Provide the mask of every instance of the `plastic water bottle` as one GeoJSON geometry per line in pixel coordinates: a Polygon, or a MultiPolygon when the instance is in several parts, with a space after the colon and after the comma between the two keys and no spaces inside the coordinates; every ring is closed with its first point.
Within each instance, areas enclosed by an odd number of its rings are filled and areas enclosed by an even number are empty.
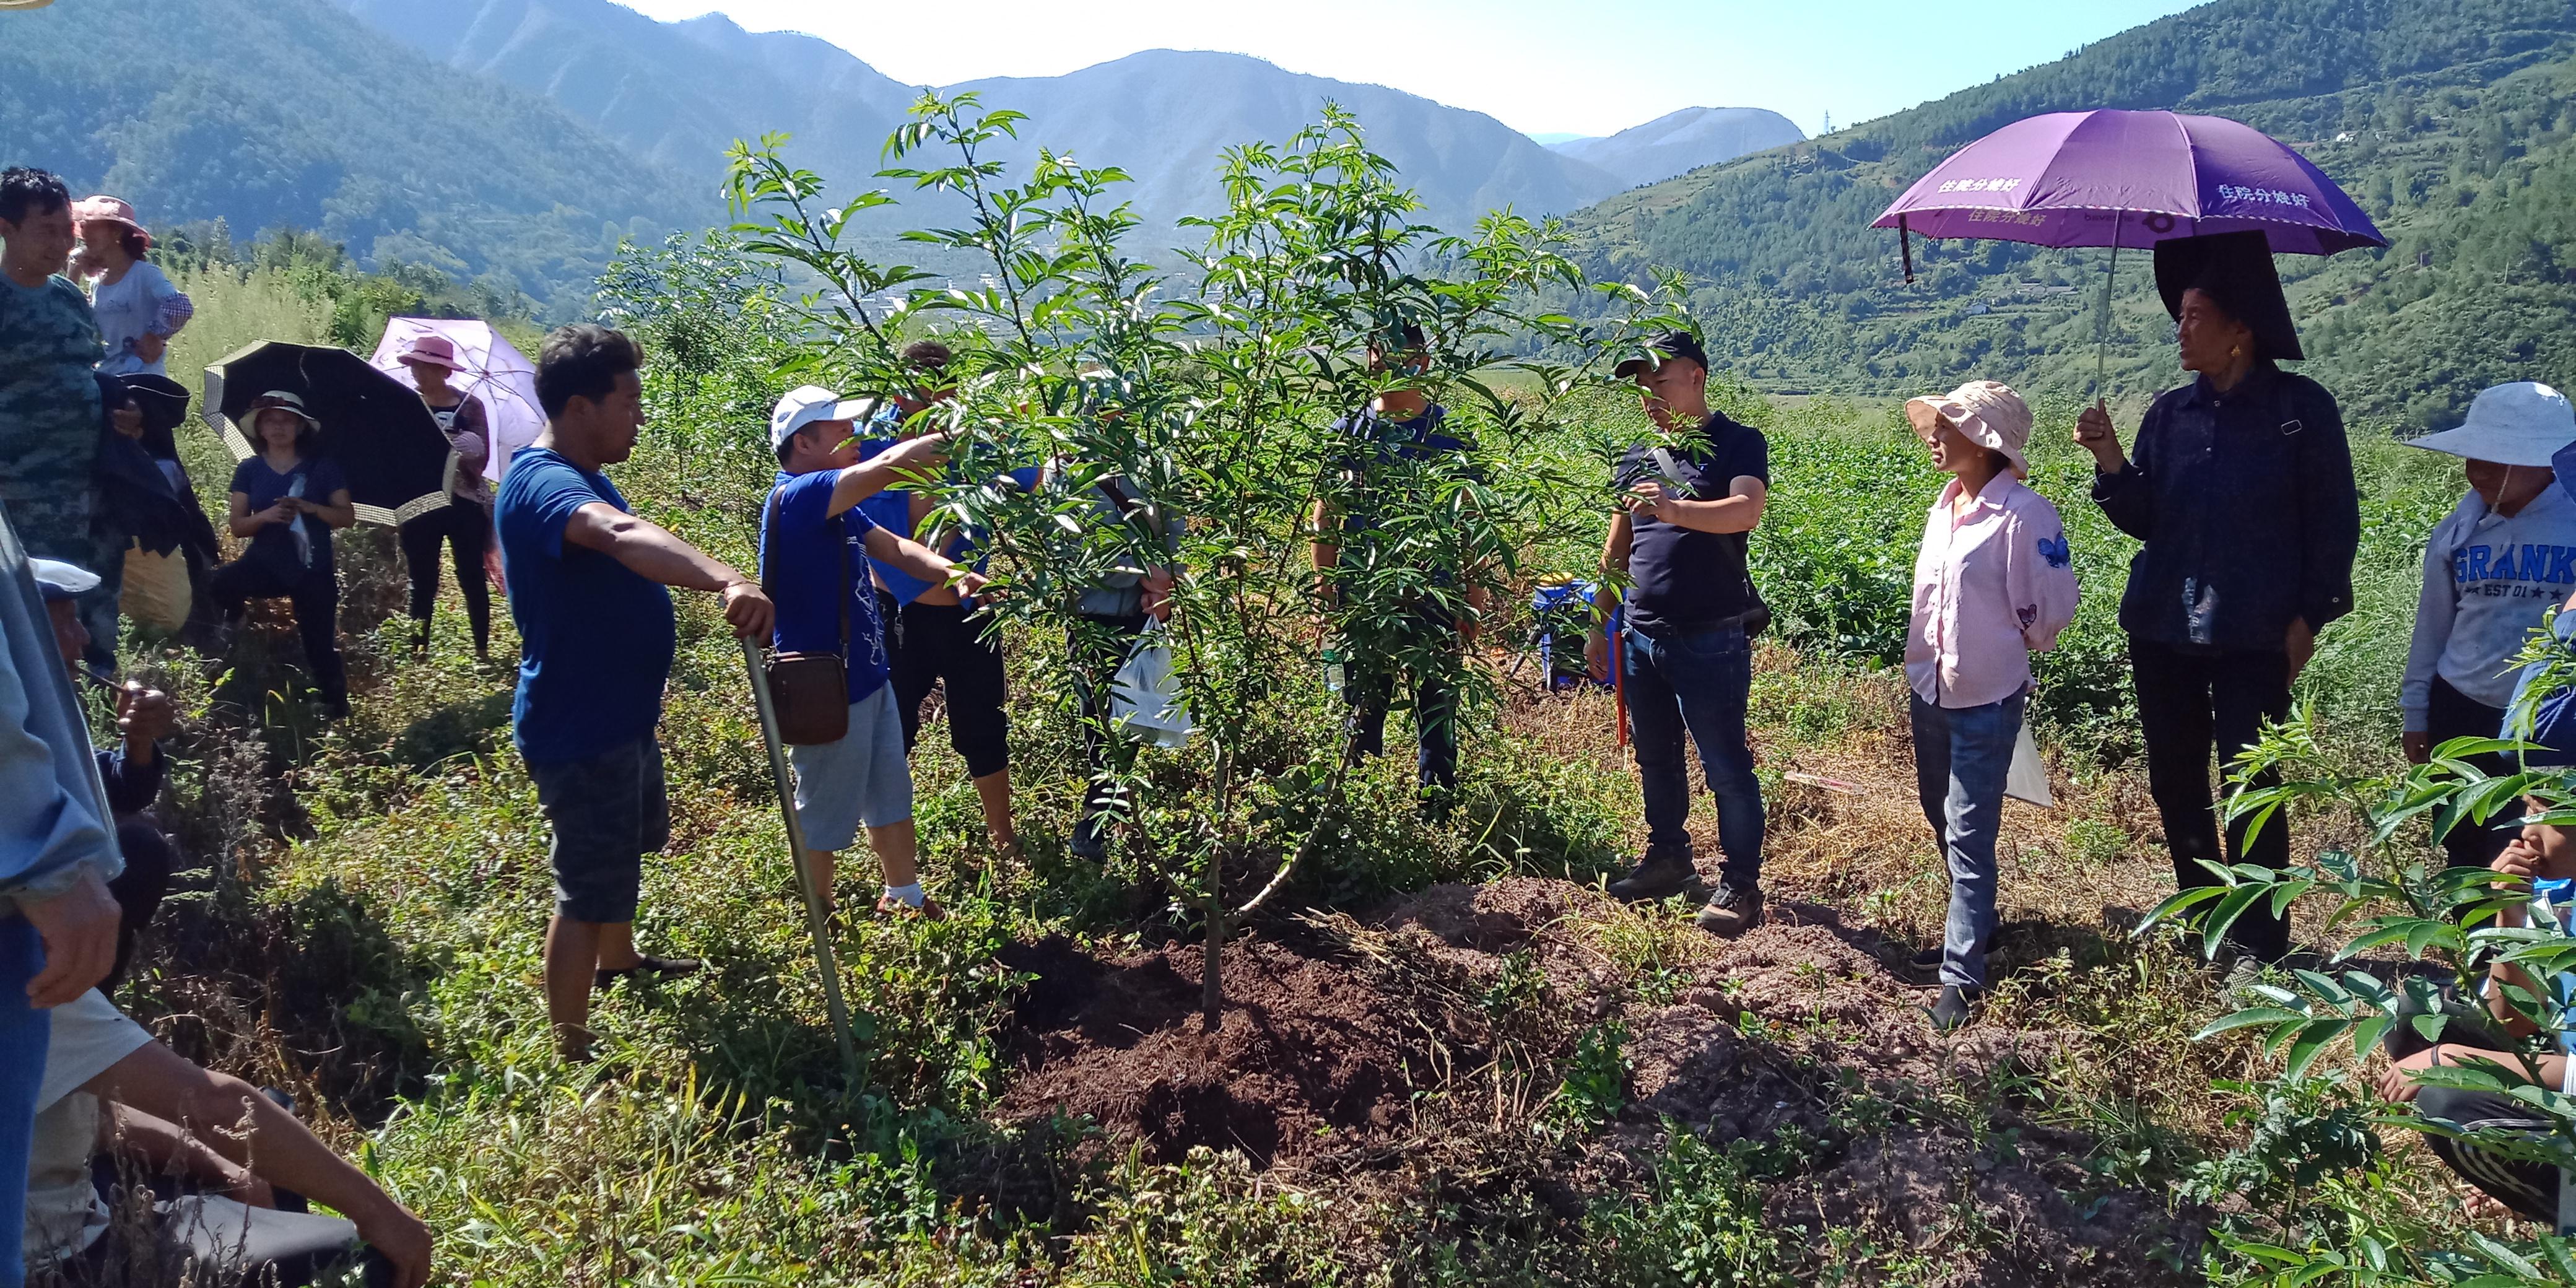
{"type": "Polygon", "coordinates": [[[1339,693],[1344,689],[1346,680],[1346,671],[1341,654],[1337,649],[1327,648],[1322,655],[1325,682],[1330,692],[1339,693]]]}

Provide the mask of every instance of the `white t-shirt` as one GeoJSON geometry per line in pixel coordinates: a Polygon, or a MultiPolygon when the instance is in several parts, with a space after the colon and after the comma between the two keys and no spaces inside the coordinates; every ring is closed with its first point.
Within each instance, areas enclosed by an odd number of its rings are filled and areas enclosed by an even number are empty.
{"type": "Polygon", "coordinates": [[[39,1087],[31,1148],[24,1234],[24,1256],[31,1266],[80,1256],[106,1231],[110,1216],[92,1184],[91,1168],[102,1110],[97,1096],[78,1089],[151,1040],[150,1033],[121,1013],[96,989],[52,1011],[46,1065],[39,1087]]]}
{"type": "Polygon", "coordinates": [[[147,261],[136,261],[113,285],[100,278],[92,291],[92,306],[106,354],[98,369],[109,375],[147,374],[166,375],[166,358],[145,363],[131,346],[142,334],[162,332],[161,311],[165,300],[179,293],[157,266],[147,261]]]}

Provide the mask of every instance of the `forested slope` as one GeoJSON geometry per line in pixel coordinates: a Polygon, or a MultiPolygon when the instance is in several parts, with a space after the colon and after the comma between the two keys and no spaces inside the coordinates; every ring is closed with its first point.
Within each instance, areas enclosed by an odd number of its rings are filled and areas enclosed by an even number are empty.
{"type": "MultiPolygon", "coordinates": [[[[1761,385],[1879,391],[1941,386],[1978,374],[2045,388],[2079,388],[2090,380],[2104,251],[2055,252],[1997,242],[1916,243],[1917,283],[1903,283],[1895,235],[1867,228],[1890,199],[1958,146],[2028,114],[2095,107],[2162,108],[2234,116],[2292,142],[2346,186],[2394,239],[2388,252],[2281,261],[2310,340],[2310,372],[2340,391],[2351,415],[2421,427],[2449,417],[2483,384],[2506,379],[2576,380],[2576,288],[2568,274],[2576,255],[2576,6],[2561,0],[2222,0],[2088,46],[2068,58],[1835,134],[1613,198],[1577,217],[1578,235],[1592,269],[1644,281],[1652,264],[1689,273],[1713,352],[1761,385]]],[[[2114,386],[2142,392],[2177,379],[2142,255],[2125,255],[2111,360],[2114,386]]]]}
{"type": "Polygon", "coordinates": [[[458,279],[487,278],[568,310],[583,302],[622,234],[650,237],[719,220],[723,208],[711,180],[688,181],[634,157],[543,99],[419,58],[324,0],[89,0],[6,16],[0,35],[0,159],[57,170],[78,192],[111,191],[132,201],[154,225],[222,218],[241,235],[279,226],[317,230],[371,264],[421,263],[458,279]]]}

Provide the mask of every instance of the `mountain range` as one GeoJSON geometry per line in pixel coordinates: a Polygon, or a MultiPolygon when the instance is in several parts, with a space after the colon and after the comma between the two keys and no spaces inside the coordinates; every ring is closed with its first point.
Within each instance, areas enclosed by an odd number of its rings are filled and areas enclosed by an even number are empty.
{"type": "Polygon", "coordinates": [[[1547,144],[1551,150],[1595,167],[1632,186],[1655,183],[1704,166],[1803,141],[1806,135],[1786,117],[1767,109],[1690,107],[1608,136],[1561,139],[1547,144]]]}
{"type": "MultiPolygon", "coordinates": [[[[996,154],[1011,162],[1043,146],[1094,164],[1118,164],[1137,180],[1128,196],[1149,229],[1207,209],[1220,198],[1215,165],[1224,146],[1257,139],[1283,140],[1334,101],[1359,116],[1373,145],[1395,163],[1425,201],[1425,219],[1458,230],[1491,208],[1562,214],[1637,184],[1803,136],[1776,114],[1700,108],[1665,119],[1675,125],[1644,139],[1585,140],[1590,152],[1547,148],[1484,114],[1446,106],[1399,90],[1291,73],[1259,59],[1228,53],[1149,50],[1053,78],[993,78],[942,87],[942,93],[976,92],[986,107],[1006,107],[1027,114],[1020,138],[996,154]],[[1695,130],[1675,118],[1710,118],[1695,130]]],[[[677,23],[656,22],[608,0],[465,0],[424,6],[415,0],[340,0],[354,14],[433,60],[541,95],[645,158],[690,173],[714,173],[733,139],[776,131],[792,134],[789,158],[849,187],[875,186],[882,143],[922,91],[878,72],[853,54],[808,35],[749,32],[717,13],[677,23]]],[[[902,212],[883,212],[890,228],[904,220],[902,212]]]]}

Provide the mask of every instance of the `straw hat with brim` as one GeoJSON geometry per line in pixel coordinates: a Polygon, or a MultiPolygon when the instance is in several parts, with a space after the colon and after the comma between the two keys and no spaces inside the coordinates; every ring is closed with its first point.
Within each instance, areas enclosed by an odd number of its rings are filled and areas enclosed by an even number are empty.
{"type": "Polygon", "coordinates": [[[1946,420],[1971,441],[2006,456],[2016,477],[2028,477],[2028,467],[2025,451],[2035,419],[2022,397],[2008,386],[1991,380],[1972,381],[1945,395],[1916,397],[1905,403],[1905,415],[1919,434],[1931,434],[1938,423],[1946,420]]]}
{"type": "Polygon", "coordinates": [[[2264,357],[2284,361],[2305,360],[2265,234],[2258,230],[2162,240],[2154,245],[2154,264],[2158,290],[2169,313],[2179,321],[2185,291],[2199,289],[2251,332],[2264,357]]]}
{"type": "Polygon", "coordinates": [[[454,343],[445,336],[427,334],[415,337],[397,359],[400,363],[436,366],[455,372],[463,371],[464,367],[457,357],[454,343]]]}
{"type": "Polygon", "coordinates": [[[2525,381],[2496,385],[2478,393],[2462,426],[2405,441],[2409,446],[2504,465],[2532,467],[2550,467],[2556,453],[2576,442],[2576,413],[2568,398],[2551,386],[2525,381]]]}

